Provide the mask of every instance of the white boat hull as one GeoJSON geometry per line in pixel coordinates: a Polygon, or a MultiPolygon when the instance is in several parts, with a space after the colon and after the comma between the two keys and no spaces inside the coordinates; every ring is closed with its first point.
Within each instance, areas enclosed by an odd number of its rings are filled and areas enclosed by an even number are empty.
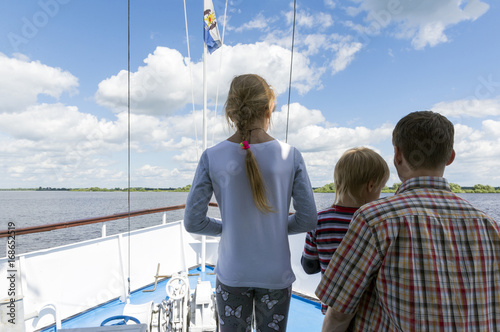
{"type": "MultiPolygon", "coordinates": [[[[130,286],[131,292],[152,283],[159,263],[160,265],[159,275],[171,275],[180,271],[186,271],[191,267],[202,264],[201,249],[201,237],[186,232],[181,221],[131,231],[130,236],[126,233],[108,236],[64,246],[18,255],[13,269],[9,264],[7,257],[0,259],[0,293],[1,304],[0,331],[33,331],[54,324],[60,325],[60,321],[116,298],[126,302],[128,291],[128,276],[130,272],[130,286]],[[16,324],[12,324],[12,311],[11,298],[15,301],[14,317],[16,324]],[[15,274],[15,287],[5,276],[15,274]],[[15,289],[14,298],[8,289],[15,289]]],[[[304,273],[300,265],[300,258],[304,243],[304,234],[289,236],[293,268],[297,278],[293,286],[294,291],[314,297],[314,290],[319,281],[319,275],[309,276],[304,273]]],[[[205,259],[207,264],[217,265],[218,239],[208,237],[206,241],[205,259]]]]}

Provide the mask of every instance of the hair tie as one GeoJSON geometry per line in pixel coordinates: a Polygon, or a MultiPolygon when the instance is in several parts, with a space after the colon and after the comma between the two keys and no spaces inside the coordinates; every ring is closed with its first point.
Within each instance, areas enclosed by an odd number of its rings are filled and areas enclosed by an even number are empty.
{"type": "Polygon", "coordinates": [[[250,146],[247,141],[244,141],[239,144],[241,145],[243,150],[249,149],[250,147],[250,146]]]}

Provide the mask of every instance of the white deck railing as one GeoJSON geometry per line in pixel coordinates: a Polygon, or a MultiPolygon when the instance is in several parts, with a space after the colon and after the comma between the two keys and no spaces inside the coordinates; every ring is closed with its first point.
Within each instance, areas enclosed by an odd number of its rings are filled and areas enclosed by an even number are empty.
{"type": "MultiPolygon", "coordinates": [[[[126,233],[108,236],[54,248],[18,255],[14,265],[9,265],[9,258],[0,258],[0,331],[34,331],[113,299],[119,298],[124,302],[128,294],[128,278],[130,270],[130,287],[131,291],[141,288],[155,281],[154,277],[160,264],[159,275],[170,275],[197,265],[201,264],[201,236],[192,235],[185,231],[181,221],[136,230],[126,233]],[[15,304],[14,313],[16,325],[11,324],[12,314],[12,300],[15,304]],[[14,297],[9,288],[15,291],[14,297]],[[7,276],[14,275],[10,280],[7,276]],[[24,326],[19,323],[24,321],[24,326]]],[[[300,258],[304,243],[304,234],[289,236],[293,268],[297,278],[293,290],[314,297],[314,290],[319,281],[319,275],[309,276],[304,273],[300,265],[300,258]]],[[[215,265],[217,261],[218,238],[206,238],[206,263],[215,265]]]]}

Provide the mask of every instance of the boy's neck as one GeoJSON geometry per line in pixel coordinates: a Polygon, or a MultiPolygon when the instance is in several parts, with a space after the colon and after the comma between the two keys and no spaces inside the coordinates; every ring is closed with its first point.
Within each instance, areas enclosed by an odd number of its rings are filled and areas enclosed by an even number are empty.
{"type": "Polygon", "coordinates": [[[354,201],[352,198],[348,197],[341,197],[333,204],[336,205],[346,207],[358,208],[362,206],[359,203],[359,202],[354,201]]]}

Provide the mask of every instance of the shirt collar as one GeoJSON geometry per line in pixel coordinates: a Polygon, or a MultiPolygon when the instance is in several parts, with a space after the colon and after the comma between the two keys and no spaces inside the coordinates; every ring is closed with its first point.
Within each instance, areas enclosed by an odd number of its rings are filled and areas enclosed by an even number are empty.
{"type": "Polygon", "coordinates": [[[398,194],[409,190],[426,188],[433,189],[449,191],[452,192],[448,182],[445,178],[441,177],[431,176],[423,176],[411,178],[403,182],[395,193],[398,194]]]}

